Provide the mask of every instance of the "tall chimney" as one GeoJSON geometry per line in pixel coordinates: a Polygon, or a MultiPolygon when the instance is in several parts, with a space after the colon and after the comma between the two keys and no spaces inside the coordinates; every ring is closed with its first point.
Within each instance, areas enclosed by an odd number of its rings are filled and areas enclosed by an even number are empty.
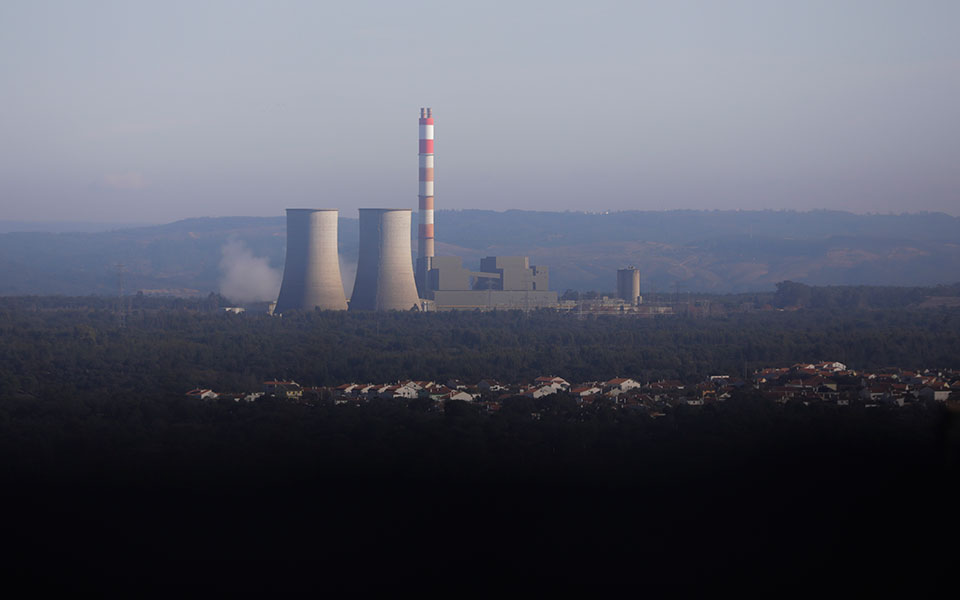
{"type": "Polygon", "coordinates": [[[418,193],[419,203],[418,207],[419,217],[418,241],[417,280],[421,296],[428,297],[426,282],[427,273],[431,267],[432,259],[435,255],[434,250],[434,121],[432,115],[432,108],[420,108],[419,131],[419,189],[418,193]]]}
{"type": "Polygon", "coordinates": [[[347,306],[341,278],[338,257],[338,209],[287,209],[287,237],[284,273],[275,311],[281,313],[291,309],[311,310],[317,308],[327,310],[346,310],[347,306]]]}
{"type": "Polygon", "coordinates": [[[360,208],[359,212],[360,244],[356,278],[350,303],[350,310],[409,310],[420,305],[412,266],[410,237],[411,227],[411,209],[360,208]]]}

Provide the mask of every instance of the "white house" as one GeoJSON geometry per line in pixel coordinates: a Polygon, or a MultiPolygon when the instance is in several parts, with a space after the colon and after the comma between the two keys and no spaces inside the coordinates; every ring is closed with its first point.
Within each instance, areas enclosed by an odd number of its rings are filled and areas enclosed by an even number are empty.
{"type": "Polygon", "coordinates": [[[615,378],[608,381],[604,382],[604,386],[608,391],[607,393],[611,395],[618,395],[626,392],[632,389],[636,389],[642,387],[640,383],[628,378],[615,378]]]}

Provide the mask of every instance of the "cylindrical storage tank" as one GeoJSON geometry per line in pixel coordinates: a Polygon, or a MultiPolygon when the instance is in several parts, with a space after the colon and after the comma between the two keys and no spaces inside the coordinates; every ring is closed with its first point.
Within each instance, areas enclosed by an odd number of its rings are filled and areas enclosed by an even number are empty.
{"type": "Polygon", "coordinates": [[[638,305],[640,296],[640,271],[631,266],[625,269],[619,269],[617,272],[617,293],[618,297],[632,305],[638,305]]]}
{"type": "Polygon", "coordinates": [[[275,311],[280,313],[293,309],[310,310],[317,308],[325,310],[347,310],[347,305],[341,278],[338,256],[338,209],[287,209],[287,237],[284,273],[275,311]]]}
{"type": "Polygon", "coordinates": [[[412,211],[408,209],[361,209],[359,211],[359,234],[360,244],[356,278],[350,302],[350,310],[410,310],[420,305],[413,271],[411,249],[411,221],[412,211]]]}

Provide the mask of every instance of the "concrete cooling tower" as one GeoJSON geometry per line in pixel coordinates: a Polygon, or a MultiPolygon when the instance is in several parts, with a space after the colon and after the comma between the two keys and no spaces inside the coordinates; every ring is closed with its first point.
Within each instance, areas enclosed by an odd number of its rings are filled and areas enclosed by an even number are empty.
{"type": "Polygon", "coordinates": [[[311,310],[317,308],[327,310],[347,310],[347,305],[342,283],[338,258],[338,209],[287,209],[287,234],[286,255],[282,283],[275,311],[280,313],[292,309],[311,310]]]}
{"type": "Polygon", "coordinates": [[[350,303],[350,310],[409,310],[420,305],[414,277],[411,252],[411,209],[366,209],[360,208],[359,213],[360,244],[356,278],[350,303]]]}

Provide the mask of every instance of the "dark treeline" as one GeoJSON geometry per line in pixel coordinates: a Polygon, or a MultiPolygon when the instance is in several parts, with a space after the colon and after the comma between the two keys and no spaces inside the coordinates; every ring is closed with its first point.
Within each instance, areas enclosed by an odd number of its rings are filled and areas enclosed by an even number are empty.
{"type": "Polygon", "coordinates": [[[960,297],[960,283],[930,287],[868,286],[812,286],[790,281],[785,281],[777,284],[776,292],[769,301],[777,308],[808,308],[828,310],[852,310],[869,308],[878,309],[886,309],[915,307],[931,297],[960,297]]]}
{"type": "MultiPolygon", "coordinates": [[[[678,292],[645,293],[644,297],[647,302],[664,303],[710,302],[732,309],[773,307],[782,309],[805,308],[832,310],[890,309],[916,308],[931,298],[960,298],[960,283],[931,286],[813,286],[788,280],[777,283],[775,291],[722,294],[678,292]]],[[[584,292],[568,289],[561,296],[561,300],[574,301],[594,299],[604,295],[614,297],[613,291],[594,291],[584,292]]]]}
{"type": "Polygon", "coordinates": [[[22,394],[37,397],[128,394],[150,397],[177,396],[198,385],[221,391],[256,391],[266,378],[292,378],[304,385],[333,385],[348,382],[388,382],[404,378],[445,381],[453,377],[473,382],[487,376],[515,383],[541,375],[559,375],[573,382],[624,376],[650,381],[670,377],[694,382],[714,373],[742,376],[756,368],[822,360],[838,360],[858,369],[955,367],[960,353],[960,312],[952,310],[765,311],[707,318],[668,317],[647,319],[577,316],[550,312],[518,312],[406,314],[310,313],[271,317],[261,314],[228,314],[216,311],[216,298],[195,301],[195,305],[164,308],[132,307],[121,328],[118,316],[105,299],[65,300],[62,308],[34,308],[26,298],[0,301],[0,397],[22,394]]]}

